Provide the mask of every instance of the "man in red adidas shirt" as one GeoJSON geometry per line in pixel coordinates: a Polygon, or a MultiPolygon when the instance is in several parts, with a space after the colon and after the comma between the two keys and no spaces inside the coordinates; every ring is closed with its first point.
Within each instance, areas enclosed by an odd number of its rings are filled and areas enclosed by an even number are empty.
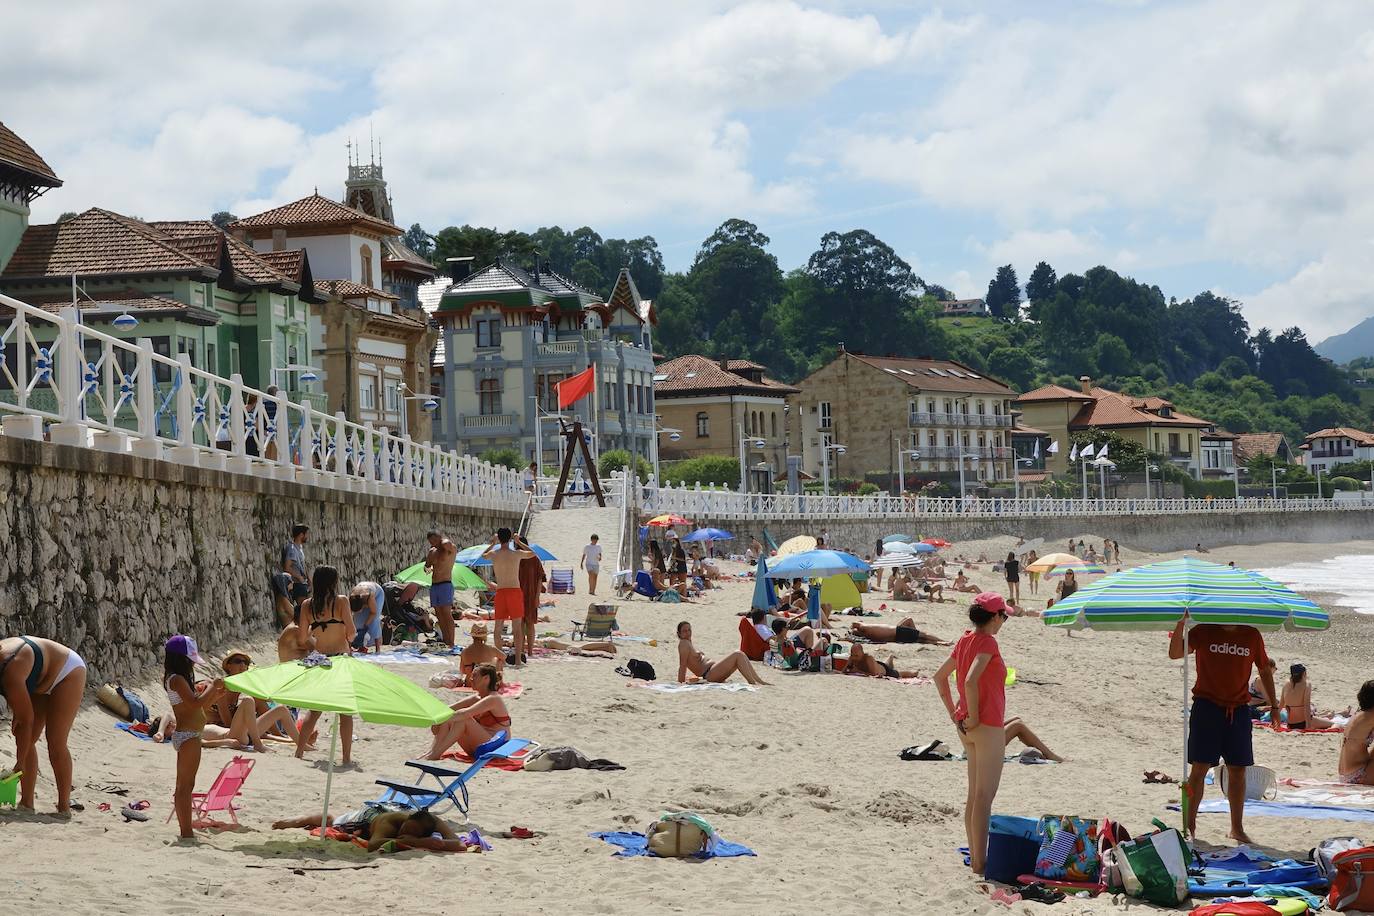
{"type": "Polygon", "coordinates": [[[1260,632],[1249,626],[1200,624],[1188,630],[1186,650],[1183,642],[1187,615],[1171,633],[1169,658],[1180,659],[1190,651],[1196,658],[1196,681],[1194,685],[1186,755],[1189,763],[1187,833],[1196,838],[1196,813],[1201,802],[1208,770],[1224,758],[1231,823],[1230,836],[1241,843],[1251,843],[1243,828],[1247,767],[1254,765],[1248,689],[1252,667],[1257,668],[1272,714],[1277,707],[1272,671],[1260,632]]]}

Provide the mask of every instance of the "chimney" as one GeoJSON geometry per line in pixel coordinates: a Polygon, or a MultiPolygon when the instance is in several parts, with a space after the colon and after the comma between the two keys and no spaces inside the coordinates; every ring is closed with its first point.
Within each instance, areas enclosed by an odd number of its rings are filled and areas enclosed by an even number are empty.
{"type": "Polygon", "coordinates": [[[1079,381],[1081,390],[1084,394],[1090,394],[1093,387],[1093,380],[1090,376],[1084,375],[1079,377],[1079,381]]]}
{"type": "Polygon", "coordinates": [[[541,259],[536,255],[534,259],[532,272],[532,278],[535,284],[540,284],[540,275],[541,259]]]}
{"type": "Polygon", "coordinates": [[[470,274],[474,257],[468,256],[466,257],[452,257],[446,259],[449,277],[453,283],[459,283],[466,279],[470,274]]]}
{"type": "Polygon", "coordinates": [[[729,371],[728,366],[728,360],[725,358],[720,358],[718,361],[719,368],[723,371],[729,371]]]}
{"type": "Polygon", "coordinates": [[[286,247],[286,230],[283,228],[274,228],[272,231],[272,251],[283,251],[286,247]]]}

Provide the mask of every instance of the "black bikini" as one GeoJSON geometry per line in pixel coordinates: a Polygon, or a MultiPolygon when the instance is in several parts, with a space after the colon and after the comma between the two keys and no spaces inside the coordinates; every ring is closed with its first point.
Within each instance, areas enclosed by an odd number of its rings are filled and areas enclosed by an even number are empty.
{"type": "MultiPolygon", "coordinates": [[[[40,680],[44,665],[44,657],[41,647],[26,636],[18,637],[33,650],[34,657],[33,666],[25,682],[27,693],[33,695],[40,680]]],[[[0,666],[0,679],[4,671],[22,649],[22,645],[9,655],[0,666]]]]}

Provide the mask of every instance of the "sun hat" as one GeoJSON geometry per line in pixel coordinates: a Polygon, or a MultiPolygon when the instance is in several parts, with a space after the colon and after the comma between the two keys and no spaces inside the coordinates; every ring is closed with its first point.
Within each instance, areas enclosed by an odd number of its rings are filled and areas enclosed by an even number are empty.
{"type": "Polygon", "coordinates": [[[250,666],[252,665],[252,658],[247,652],[239,650],[235,650],[226,655],[221,663],[221,668],[227,670],[228,665],[238,659],[242,659],[243,663],[250,666]]]}
{"type": "Polygon", "coordinates": [[[1008,610],[1005,600],[1001,595],[991,591],[978,594],[974,599],[973,604],[991,613],[997,613],[1006,614],[1008,610]]]}
{"type": "Polygon", "coordinates": [[[198,652],[198,648],[194,639],[185,635],[177,634],[168,639],[164,647],[166,652],[187,657],[198,663],[203,663],[203,659],[198,652]]]}
{"type": "Polygon", "coordinates": [[[480,637],[485,638],[488,636],[488,627],[483,623],[479,622],[473,624],[468,633],[474,638],[480,637]]]}

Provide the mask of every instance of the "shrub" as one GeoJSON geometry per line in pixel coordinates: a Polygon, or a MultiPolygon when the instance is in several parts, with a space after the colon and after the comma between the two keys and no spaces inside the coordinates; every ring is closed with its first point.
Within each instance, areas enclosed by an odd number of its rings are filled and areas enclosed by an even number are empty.
{"type": "Polygon", "coordinates": [[[629,467],[633,461],[634,471],[642,481],[648,480],[652,473],[652,467],[644,458],[637,456],[631,456],[628,451],[621,449],[614,449],[601,454],[598,460],[598,472],[602,479],[608,478],[612,472],[629,467]]]}
{"type": "Polygon", "coordinates": [[[663,466],[661,476],[663,484],[670,483],[675,486],[686,485],[691,486],[699,483],[705,486],[709,484],[717,484],[730,489],[739,489],[739,466],[738,459],[730,456],[716,455],[709,455],[677,461],[663,466]]]}
{"type": "Polygon", "coordinates": [[[1362,482],[1354,478],[1346,476],[1336,476],[1329,479],[1330,489],[1345,491],[1356,491],[1362,489],[1363,485],[1362,482]]]}
{"type": "Polygon", "coordinates": [[[503,466],[511,469],[520,470],[526,463],[518,450],[511,448],[494,448],[480,454],[479,459],[493,465],[503,466]]]}
{"type": "Polygon", "coordinates": [[[861,496],[873,495],[879,492],[879,488],[876,484],[869,482],[864,482],[858,487],[857,494],[861,496]]]}

